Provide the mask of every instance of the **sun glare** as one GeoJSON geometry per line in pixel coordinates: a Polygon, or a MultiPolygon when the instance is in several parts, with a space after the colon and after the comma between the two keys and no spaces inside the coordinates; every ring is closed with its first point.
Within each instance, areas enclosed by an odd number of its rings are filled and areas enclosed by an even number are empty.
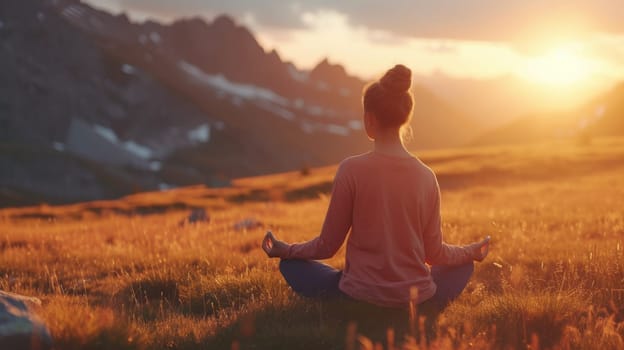
{"type": "Polygon", "coordinates": [[[568,45],[554,48],[542,55],[529,58],[523,66],[521,70],[521,75],[528,80],[534,82],[547,85],[565,86],[579,83],[588,78],[591,72],[590,62],[581,55],[579,45],[568,45]]]}

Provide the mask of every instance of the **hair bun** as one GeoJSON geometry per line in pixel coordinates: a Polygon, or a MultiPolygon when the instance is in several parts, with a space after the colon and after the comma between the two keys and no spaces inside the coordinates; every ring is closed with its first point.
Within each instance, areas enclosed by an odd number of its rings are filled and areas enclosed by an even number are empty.
{"type": "Polygon", "coordinates": [[[380,84],[386,89],[397,94],[406,92],[410,89],[412,81],[412,74],[410,69],[403,65],[395,65],[395,66],[386,72],[384,76],[380,80],[380,84]]]}

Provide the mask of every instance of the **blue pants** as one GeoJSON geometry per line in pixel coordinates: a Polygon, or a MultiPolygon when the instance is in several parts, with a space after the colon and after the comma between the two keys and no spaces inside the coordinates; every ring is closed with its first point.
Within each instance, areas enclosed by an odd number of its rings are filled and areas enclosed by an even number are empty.
{"type": "MultiPolygon", "coordinates": [[[[345,294],[339,290],[338,286],[342,271],[317,261],[307,260],[296,260],[298,259],[287,260],[281,259],[279,266],[280,270],[286,281],[289,285],[296,293],[305,297],[318,298],[330,298],[341,297],[350,298],[345,294]]],[[[473,261],[466,264],[455,266],[449,266],[435,265],[431,267],[431,274],[433,279],[437,286],[437,290],[434,296],[424,302],[429,304],[439,311],[443,310],[450,302],[459,296],[467,284],[474,270],[473,261]]]]}

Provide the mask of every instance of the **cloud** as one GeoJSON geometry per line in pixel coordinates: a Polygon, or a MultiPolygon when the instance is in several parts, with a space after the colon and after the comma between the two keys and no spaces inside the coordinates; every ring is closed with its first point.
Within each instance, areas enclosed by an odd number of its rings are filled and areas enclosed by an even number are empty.
{"type": "Polygon", "coordinates": [[[301,21],[301,7],[295,1],[287,2],[269,1],[237,0],[218,1],[214,0],[180,0],[176,1],[164,0],[88,0],[93,4],[117,2],[119,6],[127,11],[141,13],[142,18],[151,16],[157,19],[164,19],[171,20],[179,17],[202,16],[210,18],[222,14],[227,14],[235,17],[240,20],[247,18],[252,18],[260,25],[269,27],[290,28],[302,28],[306,25],[301,21]]]}
{"type": "Polygon", "coordinates": [[[458,47],[444,42],[436,42],[430,44],[426,46],[426,50],[427,50],[433,53],[444,54],[457,54],[458,52],[458,47]]]}
{"type": "Polygon", "coordinates": [[[306,29],[276,30],[278,32],[286,32],[290,34],[286,41],[275,37],[272,31],[264,31],[261,36],[267,47],[277,47],[282,57],[293,61],[303,68],[311,68],[324,57],[329,57],[334,61],[346,64],[349,71],[367,79],[377,75],[397,63],[407,64],[417,73],[426,74],[440,69],[451,75],[469,74],[473,76],[486,77],[504,74],[510,70],[515,63],[517,56],[508,45],[487,42],[445,39],[445,40],[418,38],[398,37],[381,30],[372,30],[364,26],[351,26],[344,14],[333,11],[322,11],[315,13],[304,13],[303,18],[306,25],[306,29]],[[487,64],[482,63],[486,61],[492,61],[487,64]]]}
{"type": "Polygon", "coordinates": [[[368,27],[372,30],[381,30],[400,36],[424,38],[438,38],[487,41],[503,41],[515,43],[522,46],[538,37],[578,36],[589,31],[616,33],[624,33],[624,22],[620,18],[624,10],[624,0],[552,0],[548,1],[524,0],[472,0],[468,1],[446,0],[427,1],[405,0],[386,1],[370,0],[348,1],[313,0],[180,0],[176,1],[164,0],[90,0],[95,3],[117,2],[124,8],[159,15],[165,14],[172,17],[202,14],[212,16],[222,13],[227,13],[240,19],[249,16],[254,18],[259,26],[296,29],[306,27],[301,14],[322,11],[335,11],[345,15],[351,25],[368,27]]]}

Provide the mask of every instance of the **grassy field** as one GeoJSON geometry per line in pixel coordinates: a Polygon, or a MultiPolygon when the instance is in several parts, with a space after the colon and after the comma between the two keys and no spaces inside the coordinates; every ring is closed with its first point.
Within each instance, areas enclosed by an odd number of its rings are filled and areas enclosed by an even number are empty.
{"type": "MultiPolygon", "coordinates": [[[[35,296],[44,302],[37,311],[49,326],[58,349],[324,349],[393,348],[391,337],[396,347],[423,348],[420,336],[410,337],[420,320],[411,323],[405,314],[349,303],[309,301],[295,296],[280,277],[276,260],[266,258],[259,245],[266,228],[287,241],[304,241],[318,234],[327,206],[335,166],[308,171],[237,180],[231,188],[217,189],[194,187],[159,193],[139,194],[115,201],[96,202],[57,207],[44,206],[0,210],[0,290],[35,296]],[[190,224],[183,221],[194,208],[206,208],[211,222],[190,224]]],[[[437,172],[442,189],[443,229],[447,243],[468,243],[489,234],[493,238],[489,257],[478,266],[464,294],[445,311],[437,326],[438,337],[431,348],[497,348],[624,349],[624,140],[606,139],[583,145],[556,143],[527,147],[468,149],[424,153],[418,155],[437,172]]],[[[327,262],[339,267],[343,264],[344,250],[327,262]]]]}

